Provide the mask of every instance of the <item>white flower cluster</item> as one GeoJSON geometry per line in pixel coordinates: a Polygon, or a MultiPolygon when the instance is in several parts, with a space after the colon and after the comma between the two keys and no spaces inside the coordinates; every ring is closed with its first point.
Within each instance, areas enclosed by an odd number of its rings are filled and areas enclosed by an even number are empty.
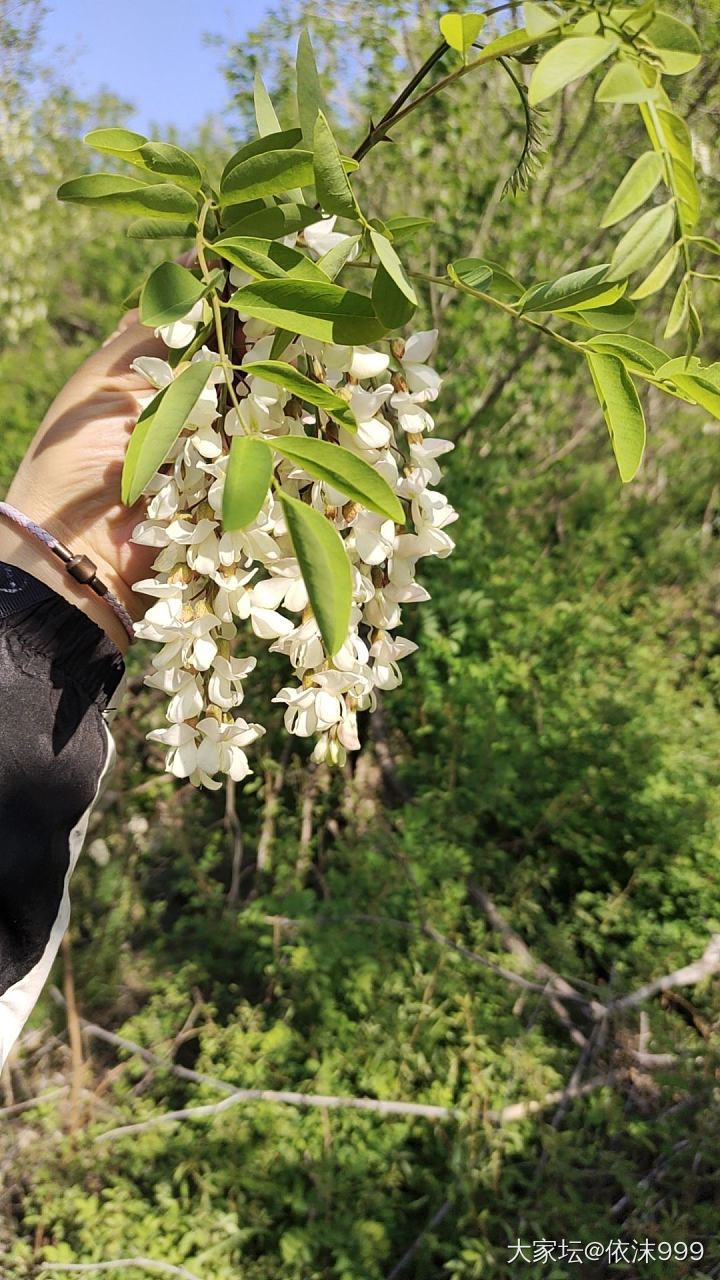
{"type": "MultiPolygon", "coordinates": [[[[441,478],[437,458],[452,448],[451,442],[427,437],[435,425],[427,407],[437,396],[441,379],[427,363],[438,336],[434,330],[391,342],[385,351],[364,347],[342,347],[299,338],[282,355],[287,362],[310,358],[315,374],[347,397],[359,427],[354,435],[319,415],[325,437],[352,451],[380,472],[407,507],[411,524],[403,528],[364,508],[275,453],[275,474],[284,493],[303,498],[332,521],[343,539],[352,566],[353,602],[349,633],[339,652],[327,658],[278,500],[271,489],[255,522],[239,532],[222,531],[221,514],[229,441],[234,435],[255,435],[270,443],[280,435],[303,435],[316,416],[307,416],[289,392],[250,372],[235,387],[239,408],[231,408],[220,423],[217,388],[224,375],[217,366],[165,468],[150,481],[148,516],[134,531],[134,541],[158,548],[154,577],[136,584],[136,589],[156,597],[135,634],[161,644],[146,682],[170,694],[166,726],[148,735],[167,747],[167,767],[173,774],[212,789],[220,787],[219,773],[240,780],[251,771],[244,749],[265,731],[240,717],[244,681],[256,665],[255,658],[232,655],[239,622],[290,660],[294,678],[273,700],[284,705],[287,731],[304,738],[318,734],[313,759],[343,763],[346,751],[358,748],[357,711],[373,706],[375,689],[390,690],[402,681],[397,663],[418,646],[398,635],[403,604],[429,599],[427,591],[415,582],[416,562],[424,556],[448,556],[454,545],[445,528],[458,516],[435,486],[441,478]]],[[[247,348],[244,364],[269,358],[275,332],[259,321],[241,316],[247,348]]],[[[157,390],[172,380],[173,370],[162,360],[142,356],[133,365],[157,390]]],[[[216,354],[203,347],[192,359],[217,361],[216,354]]]]}

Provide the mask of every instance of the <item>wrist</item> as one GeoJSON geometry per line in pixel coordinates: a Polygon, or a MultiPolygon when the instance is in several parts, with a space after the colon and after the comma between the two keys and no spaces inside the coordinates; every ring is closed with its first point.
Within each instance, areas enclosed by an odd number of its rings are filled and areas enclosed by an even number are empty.
{"type": "MultiPolygon", "coordinates": [[[[30,532],[0,517],[0,560],[17,566],[44,583],[96,623],[114,642],[123,654],[131,643],[126,629],[108,602],[70,576],[59,559],[30,532]]],[[[117,575],[112,573],[109,566],[98,564],[96,555],[91,557],[97,565],[98,575],[127,608],[126,600],[117,591],[117,575]]],[[[76,538],[71,550],[77,554],[89,554],[76,538]]],[[[52,526],[47,530],[61,541],[66,542],[59,527],[52,526]]],[[[139,602],[132,616],[141,616],[143,605],[139,602]]],[[[122,584],[125,594],[133,596],[126,584],[122,584]]]]}

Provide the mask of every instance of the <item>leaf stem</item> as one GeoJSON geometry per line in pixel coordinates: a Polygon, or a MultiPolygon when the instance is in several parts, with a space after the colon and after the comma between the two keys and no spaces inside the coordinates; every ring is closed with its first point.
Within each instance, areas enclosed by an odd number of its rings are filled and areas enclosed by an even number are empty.
{"type": "MultiPolygon", "coordinates": [[[[225,345],[221,310],[216,290],[212,289],[208,295],[213,314],[218,349],[228,395],[235,410],[239,413],[240,405],[233,385],[232,366],[228,357],[225,345]]],[[[208,213],[213,203],[211,199],[207,198],[204,203],[199,217],[196,244],[197,257],[205,283],[209,280],[210,276],[204,249],[208,246],[204,238],[204,228],[208,213]]]]}

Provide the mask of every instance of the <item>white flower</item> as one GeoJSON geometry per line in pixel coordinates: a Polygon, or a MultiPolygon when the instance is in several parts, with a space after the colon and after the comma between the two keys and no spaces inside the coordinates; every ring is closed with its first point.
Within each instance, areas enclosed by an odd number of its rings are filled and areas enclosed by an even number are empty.
{"type": "Polygon", "coordinates": [[[219,706],[222,710],[228,710],[241,704],[244,696],[242,681],[254,670],[257,660],[253,657],[242,659],[223,656],[219,653],[214,660],[211,674],[208,681],[208,696],[212,704],[219,706]]]}
{"type": "MultiPolygon", "coordinates": [[[[336,246],[346,241],[349,237],[334,231],[336,216],[324,218],[304,228],[303,235],[307,246],[320,257],[336,246]]],[[[356,245],[351,252],[349,260],[351,261],[357,256],[358,246],[356,245]]]]}
{"type": "Polygon", "coordinates": [[[395,526],[393,521],[371,512],[361,511],[353,526],[355,545],[359,557],[366,565],[381,565],[392,553],[394,548],[395,526]]]}
{"type": "Polygon", "coordinates": [[[242,781],[251,771],[247,757],[242,749],[264,734],[264,728],[257,724],[248,724],[245,720],[239,719],[230,724],[221,724],[211,715],[198,722],[197,728],[203,737],[197,749],[197,768],[211,776],[218,772],[227,774],[236,781],[242,781]]]}
{"type": "Polygon", "coordinates": [[[402,363],[408,388],[418,403],[436,399],[441,385],[441,378],[434,369],[428,367],[426,363],[437,342],[438,330],[433,329],[412,335],[406,342],[402,363]]]}
{"type": "Polygon", "coordinates": [[[400,659],[417,650],[418,646],[414,643],[402,637],[392,638],[381,632],[379,636],[373,643],[370,650],[370,655],[374,659],[373,668],[373,674],[375,686],[386,691],[397,687],[402,681],[402,676],[397,664],[400,659]]]}
{"type": "Polygon", "coordinates": [[[167,347],[178,349],[185,347],[194,339],[197,327],[201,323],[203,315],[203,301],[199,300],[188,313],[179,319],[165,326],[161,326],[155,330],[155,335],[160,337],[167,347]]]}
{"type": "Polygon", "coordinates": [[[376,377],[383,373],[389,366],[389,354],[377,351],[366,346],[353,347],[350,361],[345,367],[350,376],[360,381],[376,377]]]}

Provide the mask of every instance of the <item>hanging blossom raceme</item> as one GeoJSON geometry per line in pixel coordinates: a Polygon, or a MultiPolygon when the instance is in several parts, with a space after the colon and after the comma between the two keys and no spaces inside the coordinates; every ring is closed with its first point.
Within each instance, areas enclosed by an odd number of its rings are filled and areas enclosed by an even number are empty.
{"type": "MultiPolygon", "coordinates": [[[[234,652],[248,631],[290,660],[289,680],[273,700],[284,705],[286,730],[300,737],[317,737],[312,759],[343,764],[348,750],[358,750],[357,711],[374,707],[376,690],[393,690],[402,680],[398,663],[418,646],[400,635],[403,605],[428,600],[428,592],[416,582],[416,563],[425,556],[448,556],[455,546],[446,529],[458,516],[440,491],[438,458],[453,447],[451,441],[435,439],[429,407],[439,394],[440,378],[428,363],[437,339],[436,329],[376,346],[347,347],[298,337],[283,355],[288,364],[309,364],[316,379],[346,399],[357,424],[357,434],[338,426],[321,410],[309,412],[290,391],[252,373],[252,363],[268,360],[276,332],[268,325],[241,315],[246,355],[234,389],[238,404],[221,417],[217,393],[225,377],[216,353],[203,346],[191,360],[213,362],[208,381],[166,463],[145,488],[149,498],[147,517],[134,530],[133,541],[158,549],[153,576],[134,588],[155,598],[135,634],[160,644],[145,682],[168,694],[167,726],[147,735],[167,747],[166,768],[195,784],[217,790],[225,773],[238,782],[251,771],[245,749],[265,732],[262,726],[243,719],[244,684],[257,660],[234,652]],[[221,518],[230,444],[235,436],[256,437],[271,446],[282,437],[304,437],[319,425],[324,438],[350,451],[385,479],[409,517],[404,527],[372,511],[273,450],[275,482],[253,522],[239,531],[222,530],[221,518]],[[310,505],[330,521],[342,538],[352,569],[352,604],[347,638],[332,658],[328,658],[288,530],[280,493],[310,505]]],[[[178,374],[162,359],[140,356],[132,365],[150,384],[146,405],[178,374]]],[[[166,342],[187,341],[202,317],[198,309],[162,335],[166,342]]],[[[317,228],[318,252],[323,250],[330,219],[317,228]]],[[[241,285],[248,278],[235,269],[230,282],[241,285]]]]}

